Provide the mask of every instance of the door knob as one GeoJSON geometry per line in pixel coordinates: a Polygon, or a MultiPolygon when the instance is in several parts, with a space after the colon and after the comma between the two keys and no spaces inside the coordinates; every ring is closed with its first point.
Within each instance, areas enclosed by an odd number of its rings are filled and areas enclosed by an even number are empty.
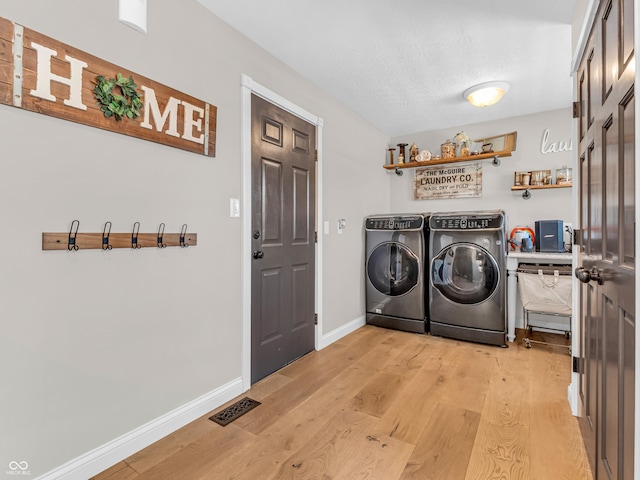
{"type": "Polygon", "coordinates": [[[603,285],[604,281],[602,274],[603,271],[600,269],[595,268],[597,267],[592,267],[591,271],[589,272],[591,281],[592,280],[596,280],[599,285],[603,285]]]}
{"type": "Polygon", "coordinates": [[[583,283],[588,283],[592,280],[595,280],[600,285],[604,284],[604,279],[602,275],[602,270],[598,269],[594,266],[589,270],[584,269],[586,268],[580,267],[576,268],[575,273],[576,278],[583,283]]]}
{"type": "Polygon", "coordinates": [[[578,280],[583,283],[587,283],[591,280],[590,276],[590,272],[583,268],[583,267],[579,267],[575,269],[575,275],[578,280]]]}
{"type": "Polygon", "coordinates": [[[253,258],[256,259],[260,259],[264,257],[264,252],[262,251],[257,250],[253,251],[253,258]]]}

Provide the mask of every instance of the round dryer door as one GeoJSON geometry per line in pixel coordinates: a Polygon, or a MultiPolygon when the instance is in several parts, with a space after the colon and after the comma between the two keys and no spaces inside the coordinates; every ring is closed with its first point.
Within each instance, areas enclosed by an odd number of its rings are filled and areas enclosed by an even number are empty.
{"type": "Polygon", "coordinates": [[[370,281],[375,288],[380,292],[386,295],[393,296],[398,296],[403,295],[409,292],[419,283],[420,273],[420,263],[418,258],[408,247],[403,244],[395,242],[385,242],[377,246],[371,253],[367,262],[367,274],[370,281]]]}
{"type": "Polygon", "coordinates": [[[478,245],[467,243],[457,243],[442,249],[433,259],[431,265],[431,280],[433,285],[440,293],[453,302],[461,304],[475,304],[480,303],[490,298],[498,286],[499,278],[499,268],[495,259],[488,251],[478,245]]]}

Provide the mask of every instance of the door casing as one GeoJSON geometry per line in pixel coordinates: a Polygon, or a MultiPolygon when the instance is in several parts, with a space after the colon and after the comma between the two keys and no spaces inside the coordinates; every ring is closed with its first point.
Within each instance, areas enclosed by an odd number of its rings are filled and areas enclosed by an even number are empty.
{"type": "MultiPolygon", "coordinates": [[[[242,168],[242,205],[241,248],[242,308],[241,312],[242,320],[242,365],[241,369],[242,379],[242,392],[247,391],[251,386],[251,266],[252,262],[251,251],[251,93],[260,97],[316,126],[316,141],[317,149],[316,176],[317,180],[316,197],[316,232],[322,223],[322,130],[323,120],[291,102],[278,94],[254,81],[251,77],[243,74],[241,78],[241,146],[242,168]]],[[[315,306],[318,317],[315,333],[315,349],[319,350],[324,346],[321,339],[322,325],[322,281],[323,275],[322,264],[322,235],[317,231],[316,254],[316,279],[315,306]]]]}
{"type": "MultiPolygon", "coordinates": [[[[588,4],[584,10],[585,16],[573,54],[572,64],[573,86],[577,85],[577,72],[589,38],[591,30],[599,4],[599,0],[587,0],[588,4]]],[[[568,395],[572,413],[579,416],[583,413],[579,409],[579,373],[574,372],[568,391],[568,395]]],[[[637,65],[640,51],[640,0],[634,0],[634,43],[635,61],[637,65]]],[[[640,478],[640,415],[635,415],[634,478],[640,478]]],[[[580,335],[578,314],[573,314],[572,319],[573,344],[572,348],[574,356],[580,357],[584,354],[580,350],[580,335]]],[[[636,268],[635,277],[635,311],[640,313],[640,268],[636,268]]],[[[579,226],[578,195],[577,189],[574,185],[573,192],[573,225],[579,226]]],[[[640,168],[635,168],[635,205],[640,206],[640,168]]],[[[640,399],[640,368],[636,368],[635,375],[635,396],[636,400],[640,399]]],[[[640,239],[640,208],[636,208],[635,217],[635,231],[636,239],[640,239]]],[[[636,359],[640,359],[640,329],[636,328],[636,359]]],[[[573,151],[573,171],[575,175],[578,170],[578,152],[576,147],[573,151]]],[[[640,80],[637,66],[633,88],[640,93],[640,80]]],[[[635,101],[635,108],[636,126],[640,121],[640,101],[635,101]]],[[[579,295],[573,295],[573,312],[579,312],[579,295]]],[[[640,145],[640,128],[635,127],[635,139],[636,145],[640,145]]],[[[577,121],[574,121],[573,136],[577,143],[578,138],[577,121]]],[[[574,248],[574,266],[577,259],[577,249],[574,248]]],[[[578,93],[574,88],[574,102],[578,97],[578,93]]],[[[574,293],[577,287],[577,281],[574,277],[574,293]]],[[[638,158],[638,152],[636,152],[636,161],[638,158]]]]}

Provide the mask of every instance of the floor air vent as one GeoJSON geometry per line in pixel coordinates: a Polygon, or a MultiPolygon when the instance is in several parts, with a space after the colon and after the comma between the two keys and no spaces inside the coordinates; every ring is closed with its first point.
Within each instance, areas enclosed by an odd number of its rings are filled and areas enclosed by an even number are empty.
{"type": "Polygon", "coordinates": [[[227,425],[238,418],[254,408],[260,405],[261,403],[248,397],[246,397],[208,418],[209,419],[223,426],[227,425]]]}

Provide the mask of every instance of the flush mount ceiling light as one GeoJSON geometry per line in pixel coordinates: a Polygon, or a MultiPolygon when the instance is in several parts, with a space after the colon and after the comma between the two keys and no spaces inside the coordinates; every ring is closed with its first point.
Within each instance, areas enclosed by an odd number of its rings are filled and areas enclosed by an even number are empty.
{"type": "Polygon", "coordinates": [[[477,107],[484,107],[493,105],[499,102],[503,96],[509,89],[509,84],[505,82],[487,82],[472,87],[468,89],[463,93],[463,97],[469,101],[473,105],[477,107]]]}

